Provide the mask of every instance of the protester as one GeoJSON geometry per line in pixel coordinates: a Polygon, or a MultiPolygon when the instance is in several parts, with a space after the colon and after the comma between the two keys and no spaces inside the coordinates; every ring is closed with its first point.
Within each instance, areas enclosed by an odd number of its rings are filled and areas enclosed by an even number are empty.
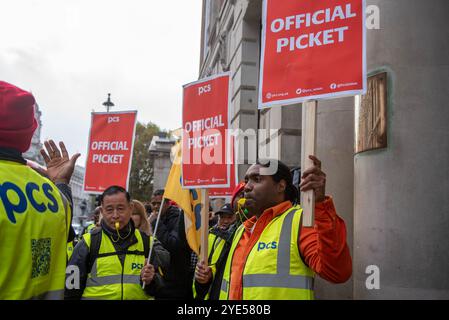
{"type": "Polygon", "coordinates": [[[44,143],[46,151],[40,150],[47,167],[41,175],[28,165],[22,154],[29,149],[32,137],[37,125],[34,115],[35,100],[32,94],[6,82],[0,81],[0,244],[0,300],[9,299],[62,299],[64,290],[67,246],[68,241],[73,241],[74,232],[69,233],[72,216],[72,206],[71,189],[68,185],[79,153],[70,158],[63,143],[59,142],[60,150],[52,140],[44,143]]]}
{"type": "MultiPolygon", "coordinates": [[[[321,162],[315,156],[309,156],[315,165],[307,169],[302,176],[301,191],[314,190],[315,196],[315,227],[309,228],[301,226],[302,210],[298,204],[298,191],[292,183],[292,178],[289,168],[278,160],[275,174],[267,174],[269,162],[259,162],[248,169],[245,178],[245,201],[244,208],[249,219],[243,223],[235,233],[231,249],[227,259],[219,299],[241,300],[268,299],[313,299],[314,272],[324,279],[333,283],[342,283],[350,278],[352,271],[352,262],[346,240],[346,230],[344,221],[337,215],[331,198],[325,196],[325,186],[326,176],[321,169],[321,162]],[[299,251],[290,251],[294,247],[299,251]]],[[[208,267],[200,271],[200,277],[207,277],[208,267]]]]}
{"type": "MultiPolygon", "coordinates": [[[[71,299],[144,300],[156,294],[157,290],[163,287],[163,281],[159,270],[166,270],[170,263],[170,255],[155,239],[151,260],[148,265],[146,259],[148,255],[150,244],[153,239],[135,228],[131,218],[133,207],[129,194],[126,190],[118,186],[111,186],[104,191],[101,198],[101,211],[102,217],[101,226],[90,233],[84,234],[82,240],[77,245],[69,262],[69,266],[75,266],[79,269],[80,283],[80,288],[65,288],[65,299],[71,299]],[[141,289],[144,282],[146,284],[145,289],[141,289]]],[[[70,273],[66,279],[69,281],[70,273]]]]}
{"type": "MultiPolygon", "coordinates": [[[[159,189],[154,191],[150,202],[152,210],[152,211],[150,215],[150,224],[152,224],[157,218],[158,214],[161,209],[160,206],[161,208],[162,203],[164,190],[163,189],[159,189]]],[[[170,206],[170,205],[168,201],[164,201],[164,207],[162,208],[162,212],[167,212],[167,210],[170,206]]]]}
{"type": "MultiPolygon", "coordinates": [[[[217,224],[209,230],[208,245],[208,266],[210,266],[207,277],[203,277],[200,275],[194,280],[194,295],[195,299],[218,300],[222,276],[230,245],[226,246],[226,242],[230,239],[232,239],[232,234],[230,234],[230,228],[236,221],[236,216],[230,204],[224,204],[216,213],[218,220],[217,224]]],[[[197,268],[206,268],[205,263],[200,263],[197,268]]]]}
{"type": "Polygon", "coordinates": [[[234,212],[233,211],[231,204],[226,204],[221,207],[219,211],[216,212],[217,217],[218,215],[218,220],[216,225],[211,229],[213,230],[217,230],[221,232],[224,232],[228,230],[230,226],[236,222],[236,216],[234,212]]]}
{"type": "Polygon", "coordinates": [[[152,211],[152,207],[150,203],[149,202],[145,202],[144,205],[147,217],[149,219],[151,215],[152,211]]]}
{"type": "Polygon", "coordinates": [[[208,260],[209,266],[203,261],[198,262],[195,272],[195,277],[194,286],[196,294],[196,299],[202,299],[217,300],[219,297],[220,286],[221,286],[224,269],[231,245],[234,234],[237,228],[248,218],[243,210],[237,203],[239,199],[243,197],[245,182],[240,182],[233,190],[231,202],[232,206],[232,210],[235,214],[236,218],[235,222],[229,226],[229,227],[225,232],[220,234],[222,238],[226,240],[222,248],[214,253],[217,255],[219,251],[219,256],[215,263],[215,267],[211,266],[208,260]]]}
{"type": "Polygon", "coordinates": [[[155,297],[157,299],[182,299],[187,300],[193,298],[192,289],[192,284],[193,274],[190,268],[191,250],[186,240],[184,216],[181,210],[167,201],[164,201],[157,229],[155,229],[158,215],[163,199],[164,190],[156,190],[153,194],[151,201],[153,211],[150,217],[152,228],[155,232],[155,236],[170,253],[171,257],[171,263],[164,277],[165,286],[158,293],[155,297]]]}
{"type": "MultiPolygon", "coordinates": [[[[233,190],[231,202],[231,208],[236,218],[234,223],[232,223],[224,233],[220,233],[221,238],[226,240],[221,248],[214,251],[214,255],[219,256],[218,258],[213,259],[215,262],[213,266],[209,260],[207,265],[203,260],[197,263],[195,271],[195,278],[194,285],[195,299],[202,299],[217,300],[219,297],[219,293],[226,260],[231,246],[234,233],[240,224],[246,220],[246,215],[237,203],[239,199],[243,197],[245,182],[240,182],[233,190]]],[[[209,248],[210,250],[210,240],[214,241],[214,239],[209,239],[209,248]]],[[[209,250],[208,256],[211,257],[210,252],[209,250]]]]}
{"type": "Polygon", "coordinates": [[[217,221],[218,221],[218,217],[213,210],[212,206],[209,206],[209,228],[210,228],[216,225],[217,221]]]}
{"type": "Polygon", "coordinates": [[[91,215],[93,219],[93,223],[90,224],[86,227],[84,229],[82,233],[83,234],[90,232],[97,227],[101,226],[100,225],[101,207],[102,206],[97,206],[94,210],[91,215]]]}
{"type": "Polygon", "coordinates": [[[146,211],[144,206],[140,201],[132,199],[131,201],[133,205],[133,210],[132,215],[131,217],[134,223],[135,228],[136,228],[143,232],[148,236],[152,235],[150,224],[147,217],[146,211]]]}

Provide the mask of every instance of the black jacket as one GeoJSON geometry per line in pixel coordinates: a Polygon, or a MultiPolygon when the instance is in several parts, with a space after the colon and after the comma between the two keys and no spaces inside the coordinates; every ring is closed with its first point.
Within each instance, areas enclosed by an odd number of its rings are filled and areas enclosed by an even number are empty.
{"type": "MultiPolygon", "coordinates": [[[[64,296],[66,300],[80,300],[86,286],[87,277],[93,262],[91,259],[90,250],[82,237],[82,240],[77,244],[69,261],[68,266],[73,265],[78,267],[80,278],[80,289],[69,289],[66,287],[64,296]]],[[[159,241],[155,239],[151,261],[157,271],[159,266],[163,270],[167,270],[170,263],[170,256],[167,250],[163,248],[159,241]]],[[[125,237],[128,233],[129,236],[116,242],[112,241],[116,251],[125,251],[132,245],[138,241],[134,233],[135,228],[131,219],[129,225],[130,229],[126,228],[122,231],[120,231],[120,236],[125,237]]],[[[157,291],[164,286],[163,278],[157,273],[156,273],[153,281],[147,286],[145,286],[145,292],[151,296],[155,296],[157,291]]],[[[115,231],[108,228],[104,221],[101,222],[101,228],[97,228],[96,232],[103,231],[110,238],[115,235],[114,239],[116,239],[115,231]]],[[[125,255],[123,254],[118,256],[121,263],[123,266],[125,255]]],[[[141,232],[143,241],[149,241],[148,236],[141,232]]],[[[70,274],[67,274],[66,278],[70,277],[70,274]]],[[[149,254],[145,252],[146,258],[149,254]]]]}
{"type": "MultiPolygon", "coordinates": [[[[186,239],[185,230],[184,215],[181,210],[171,205],[161,217],[156,232],[156,237],[170,253],[171,259],[171,263],[164,277],[165,287],[158,291],[155,297],[157,299],[193,299],[192,287],[193,275],[190,269],[190,261],[192,251],[189,246],[186,239]]],[[[156,220],[152,222],[153,231],[155,228],[156,220]]]]}

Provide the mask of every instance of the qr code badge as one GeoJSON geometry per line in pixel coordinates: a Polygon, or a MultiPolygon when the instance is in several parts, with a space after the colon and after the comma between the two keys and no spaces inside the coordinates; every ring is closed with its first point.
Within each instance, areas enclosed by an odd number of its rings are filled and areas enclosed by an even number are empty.
{"type": "Polygon", "coordinates": [[[31,239],[32,263],[32,278],[34,278],[47,275],[50,271],[51,253],[51,238],[46,238],[42,239],[31,239]]]}

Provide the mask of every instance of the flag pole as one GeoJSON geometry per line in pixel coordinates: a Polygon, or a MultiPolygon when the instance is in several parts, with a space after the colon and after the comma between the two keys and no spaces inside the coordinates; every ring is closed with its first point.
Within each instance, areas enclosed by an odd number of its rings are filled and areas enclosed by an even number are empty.
{"type": "Polygon", "coordinates": [[[208,189],[203,188],[202,190],[201,188],[202,197],[201,201],[203,205],[202,204],[201,221],[201,241],[200,256],[201,260],[207,263],[208,259],[208,244],[209,222],[209,200],[208,189]]]}
{"type": "MultiPolygon", "coordinates": [[[[156,238],[156,234],[158,227],[159,221],[161,216],[161,212],[166,200],[167,199],[163,198],[160,206],[159,211],[156,222],[154,231],[153,232],[153,239],[150,243],[150,248],[147,260],[147,264],[150,264],[150,260],[152,253],[154,242],[156,238]]],[[[142,288],[143,290],[145,287],[145,283],[143,283],[142,288]]],[[[151,225],[150,226],[151,228],[151,225]]],[[[155,271],[156,273],[156,270],[155,271]]]]}

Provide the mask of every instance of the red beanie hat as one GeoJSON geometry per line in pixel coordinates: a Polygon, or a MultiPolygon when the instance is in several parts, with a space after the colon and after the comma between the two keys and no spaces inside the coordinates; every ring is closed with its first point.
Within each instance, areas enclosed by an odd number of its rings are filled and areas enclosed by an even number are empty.
{"type": "Polygon", "coordinates": [[[243,191],[246,184],[245,182],[240,182],[234,189],[232,195],[231,205],[233,205],[235,199],[239,193],[243,191]]]}
{"type": "Polygon", "coordinates": [[[6,82],[0,81],[0,147],[5,147],[15,149],[23,153],[29,149],[33,134],[38,125],[34,115],[34,108],[35,100],[32,94],[6,82]]]}

